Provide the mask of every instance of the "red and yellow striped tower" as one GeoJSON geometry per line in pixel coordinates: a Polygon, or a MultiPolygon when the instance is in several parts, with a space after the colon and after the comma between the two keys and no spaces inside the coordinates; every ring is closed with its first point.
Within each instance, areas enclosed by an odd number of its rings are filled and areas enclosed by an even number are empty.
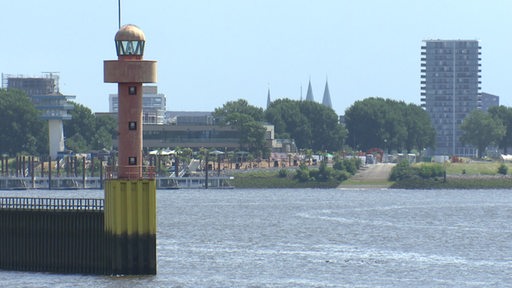
{"type": "Polygon", "coordinates": [[[145,37],[143,31],[134,25],[125,25],[116,33],[115,40],[118,60],[110,60],[104,61],[104,82],[113,83],[118,83],[118,163],[117,174],[112,170],[111,177],[105,182],[105,230],[107,237],[107,253],[109,269],[114,274],[132,275],[137,274],[156,274],[156,185],[154,171],[148,167],[143,167],[142,140],[142,83],[155,83],[157,79],[157,69],[156,61],[143,60],[145,37]]]}

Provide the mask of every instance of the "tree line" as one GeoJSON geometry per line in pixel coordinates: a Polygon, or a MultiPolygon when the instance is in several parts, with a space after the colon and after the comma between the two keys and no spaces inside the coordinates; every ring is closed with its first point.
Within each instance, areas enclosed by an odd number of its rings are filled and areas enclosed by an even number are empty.
{"type": "Polygon", "coordinates": [[[503,106],[490,107],[488,111],[476,110],[473,111],[466,117],[461,125],[461,129],[462,133],[461,140],[463,143],[475,146],[478,150],[478,157],[481,158],[483,157],[487,147],[494,146],[502,149],[504,154],[508,154],[508,149],[512,143],[512,108],[503,106]]]}
{"type": "MultiPolygon", "coordinates": [[[[274,125],[276,139],[293,139],[300,150],[320,152],[348,150],[367,151],[373,148],[379,148],[387,151],[410,152],[414,150],[420,151],[435,145],[435,132],[427,112],[417,105],[389,99],[373,97],[357,101],[345,111],[344,121],[339,121],[338,115],[330,108],[316,102],[279,99],[271,103],[266,110],[251,105],[244,99],[229,101],[214,110],[213,114],[217,124],[235,127],[239,132],[240,149],[250,152],[253,156],[266,158],[270,151],[265,135],[266,131],[262,123],[274,125]]],[[[23,153],[30,154],[46,154],[48,150],[48,123],[39,117],[40,113],[22,91],[0,89],[0,153],[12,155],[23,153]]],[[[111,150],[113,137],[117,131],[117,125],[111,117],[94,115],[90,109],[78,103],[72,103],[75,107],[70,112],[72,120],[63,121],[66,147],[76,152],[105,149],[111,150]]],[[[471,112],[461,125],[462,134],[461,141],[476,146],[481,153],[490,145],[495,145],[501,148],[507,153],[507,147],[512,143],[512,108],[501,106],[491,108],[488,113],[478,110],[471,112]]]]}
{"type": "Polygon", "coordinates": [[[346,127],[349,132],[347,142],[348,145],[357,150],[367,151],[372,148],[380,148],[388,151],[409,152],[416,150],[420,151],[425,148],[433,147],[435,140],[435,132],[428,114],[420,106],[399,101],[372,97],[356,102],[345,111],[345,123],[346,127]]]}
{"type": "Polygon", "coordinates": [[[305,149],[312,149],[316,151],[336,151],[342,148],[347,129],[339,123],[338,117],[332,109],[318,103],[310,101],[298,101],[286,99],[275,100],[266,110],[251,105],[243,98],[236,101],[229,101],[221,107],[215,109],[213,115],[220,125],[228,125],[237,128],[240,134],[240,147],[256,156],[267,158],[270,151],[269,146],[265,141],[266,130],[261,123],[268,123],[274,125],[275,139],[294,139],[297,147],[305,149]]]}
{"type": "Polygon", "coordinates": [[[428,115],[420,106],[399,101],[379,98],[369,98],[356,102],[346,110],[344,123],[340,122],[334,110],[319,103],[308,101],[301,101],[286,99],[280,99],[272,102],[266,110],[249,105],[246,100],[232,101],[215,110],[214,114],[216,118],[222,119],[221,123],[225,125],[232,125],[249,134],[254,133],[253,137],[241,137],[241,147],[246,146],[250,151],[262,149],[264,144],[250,146],[250,139],[258,138],[262,131],[257,132],[250,129],[242,128],[246,123],[259,123],[263,121],[274,125],[275,133],[275,138],[294,139],[298,148],[322,152],[327,151],[339,151],[343,149],[351,149],[361,151],[366,151],[372,148],[409,152],[415,149],[420,150],[433,146],[435,139],[435,133],[428,115]]]}
{"type": "MultiPolygon", "coordinates": [[[[48,154],[48,122],[40,117],[41,112],[35,108],[30,98],[23,91],[12,89],[0,89],[0,153],[12,156],[17,154],[38,155],[44,155],[48,154]]],[[[90,109],[78,103],[70,102],[75,108],[69,112],[73,119],[63,121],[63,126],[65,138],[65,146],[70,149],[76,152],[84,152],[94,150],[111,149],[112,145],[112,137],[117,131],[117,125],[114,119],[108,116],[95,116],[90,109]]]]}

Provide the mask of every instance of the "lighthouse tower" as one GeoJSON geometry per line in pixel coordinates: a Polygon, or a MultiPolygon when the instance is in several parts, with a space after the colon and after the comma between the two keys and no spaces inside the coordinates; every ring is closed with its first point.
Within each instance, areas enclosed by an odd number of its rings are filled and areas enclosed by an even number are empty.
{"type": "Polygon", "coordinates": [[[156,187],[154,169],[143,166],[142,143],[142,107],[143,83],[155,83],[157,79],[157,69],[156,61],[143,60],[143,56],[145,44],[145,36],[142,30],[134,25],[124,25],[115,36],[115,41],[118,60],[104,60],[104,82],[111,83],[118,83],[118,167],[111,167],[108,178],[105,183],[105,231],[107,235],[107,250],[110,255],[110,270],[117,274],[131,275],[136,274],[156,274],[156,187]]]}

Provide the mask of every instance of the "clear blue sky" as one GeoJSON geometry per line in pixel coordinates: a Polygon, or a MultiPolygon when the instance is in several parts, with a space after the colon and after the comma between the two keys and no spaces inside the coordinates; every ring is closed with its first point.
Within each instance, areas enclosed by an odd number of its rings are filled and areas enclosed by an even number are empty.
{"type": "MultiPolygon", "coordinates": [[[[158,84],[160,92],[167,95],[167,110],[210,111],[226,102],[244,98],[252,105],[265,108],[267,91],[270,86],[272,100],[280,98],[300,99],[302,86],[304,99],[309,78],[312,83],[315,100],[321,102],[325,83],[328,77],[333,108],[340,115],[356,101],[373,96],[402,100],[408,103],[420,104],[420,48],[424,39],[479,39],[482,47],[482,91],[499,95],[501,104],[512,106],[511,46],[512,0],[433,0],[425,1],[403,0],[263,0],[169,1],[145,0],[122,0],[122,24],[137,24],[146,34],[145,59],[158,61],[158,84]]],[[[0,50],[0,73],[40,76],[43,71],[60,71],[62,93],[76,95],[76,101],[97,112],[108,111],[108,94],[117,92],[116,84],[103,84],[103,60],[116,59],[113,37],[118,29],[117,0],[90,0],[86,1],[48,0],[42,1],[30,0],[26,1],[3,1],[0,8],[2,13],[0,20],[2,43],[0,50]]]]}

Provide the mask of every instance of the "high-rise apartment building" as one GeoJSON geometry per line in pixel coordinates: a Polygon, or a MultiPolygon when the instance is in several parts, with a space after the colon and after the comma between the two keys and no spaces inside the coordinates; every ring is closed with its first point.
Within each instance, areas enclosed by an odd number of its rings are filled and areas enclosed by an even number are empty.
{"type": "Polygon", "coordinates": [[[481,110],[483,111],[487,111],[492,107],[493,107],[499,106],[499,96],[484,92],[482,92],[481,95],[481,110]]]}
{"type": "Polygon", "coordinates": [[[475,148],[468,145],[463,145],[460,140],[461,134],[460,126],[466,116],[474,110],[480,108],[480,59],[480,48],[478,40],[425,40],[421,48],[421,97],[422,105],[429,114],[436,133],[436,145],[431,154],[438,155],[474,156],[476,152],[475,148]]]}

